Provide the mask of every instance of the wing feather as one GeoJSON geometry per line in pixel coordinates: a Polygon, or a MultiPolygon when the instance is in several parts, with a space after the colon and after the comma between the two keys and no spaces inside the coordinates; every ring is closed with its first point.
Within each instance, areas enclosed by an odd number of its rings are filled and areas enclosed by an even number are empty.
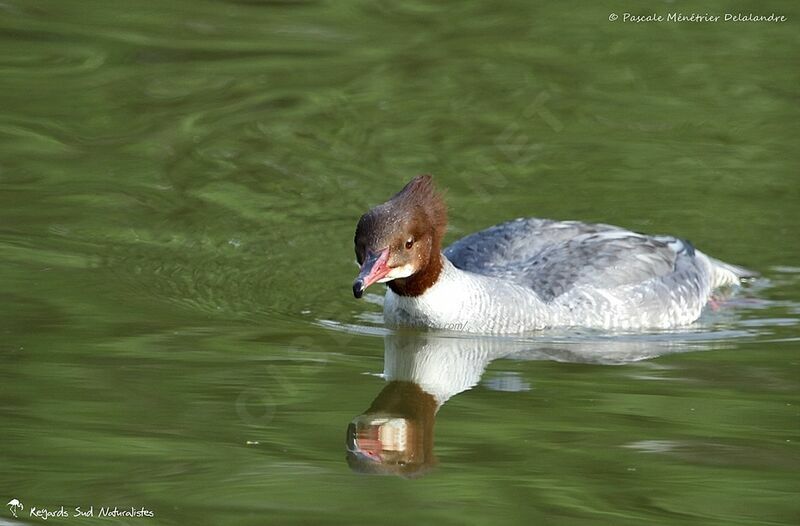
{"type": "Polygon", "coordinates": [[[596,289],[609,289],[646,282],[655,278],[665,278],[674,272],[680,258],[694,258],[694,249],[689,242],[667,236],[647,236],[609,225],[574,222],[561,222],[532,218],[508,222],[465,237],[446,249],[445,254],[455,266],[464,270],[509,280],[532,289],[545,301],[551,301],[576,287],[590,287],[596,289]]]}

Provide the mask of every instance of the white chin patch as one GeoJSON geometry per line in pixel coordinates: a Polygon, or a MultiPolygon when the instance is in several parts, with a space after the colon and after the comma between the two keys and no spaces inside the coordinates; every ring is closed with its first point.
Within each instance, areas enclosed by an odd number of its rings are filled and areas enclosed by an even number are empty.
{"type": "Polygon", "coordinates": [[[378,281],[380,283],[384,283],[395,279],[404,278],[411,276],[415,272],[413,266],[408,264],[398,267],[394,268],[383,278],[378,281]]]}

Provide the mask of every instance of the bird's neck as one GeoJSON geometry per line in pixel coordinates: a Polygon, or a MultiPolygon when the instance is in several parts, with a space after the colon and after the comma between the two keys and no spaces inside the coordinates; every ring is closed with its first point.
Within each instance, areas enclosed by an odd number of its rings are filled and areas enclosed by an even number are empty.
{"type": "Polygon", "coordinates": [[[408,296],[415,297],[421,295],[436,283],[442,273],[443,263],[443,255],[438,244],[432,248],[428,264],[411,276],[405,278],[395,279],[387,284],[390,289],[396,294],[400,296],[408,296]]]}

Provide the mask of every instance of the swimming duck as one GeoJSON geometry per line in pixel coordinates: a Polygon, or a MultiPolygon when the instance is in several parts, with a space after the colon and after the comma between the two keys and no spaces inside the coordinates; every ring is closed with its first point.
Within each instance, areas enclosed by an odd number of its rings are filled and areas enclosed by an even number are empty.
{"type": "Polygon", "coordinates": [[[366,212],[358,222],[355,235],[355,252],[360,271],[352,287],[356,299],[373,283],[387,283],[384,305],[384,322],[393,327],[406,326],[477,333],[518,333],[556,327],[579,327],[628,330],[677,327],[695,322],[716,288],[738,284],[755,273],[714,259],[695,249],[690,242],[671,236],[641,234],[611,225],[521,217],[469,235],[441,250],[447,222],[446,207],[429,174],[414,178],[392,198],[366,212]]]}

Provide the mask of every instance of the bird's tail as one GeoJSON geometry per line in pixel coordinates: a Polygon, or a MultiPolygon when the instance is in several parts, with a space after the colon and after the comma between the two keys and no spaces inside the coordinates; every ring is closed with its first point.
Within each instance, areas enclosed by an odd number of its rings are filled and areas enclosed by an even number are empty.
{"type": "Polygon", "coordinates": [[[712,265],[713,277],[712,287],[715,288],[739,284],[744,280],[758,277],[759,273],[740,266],[730,264],[708,257],[712,265]]]}

